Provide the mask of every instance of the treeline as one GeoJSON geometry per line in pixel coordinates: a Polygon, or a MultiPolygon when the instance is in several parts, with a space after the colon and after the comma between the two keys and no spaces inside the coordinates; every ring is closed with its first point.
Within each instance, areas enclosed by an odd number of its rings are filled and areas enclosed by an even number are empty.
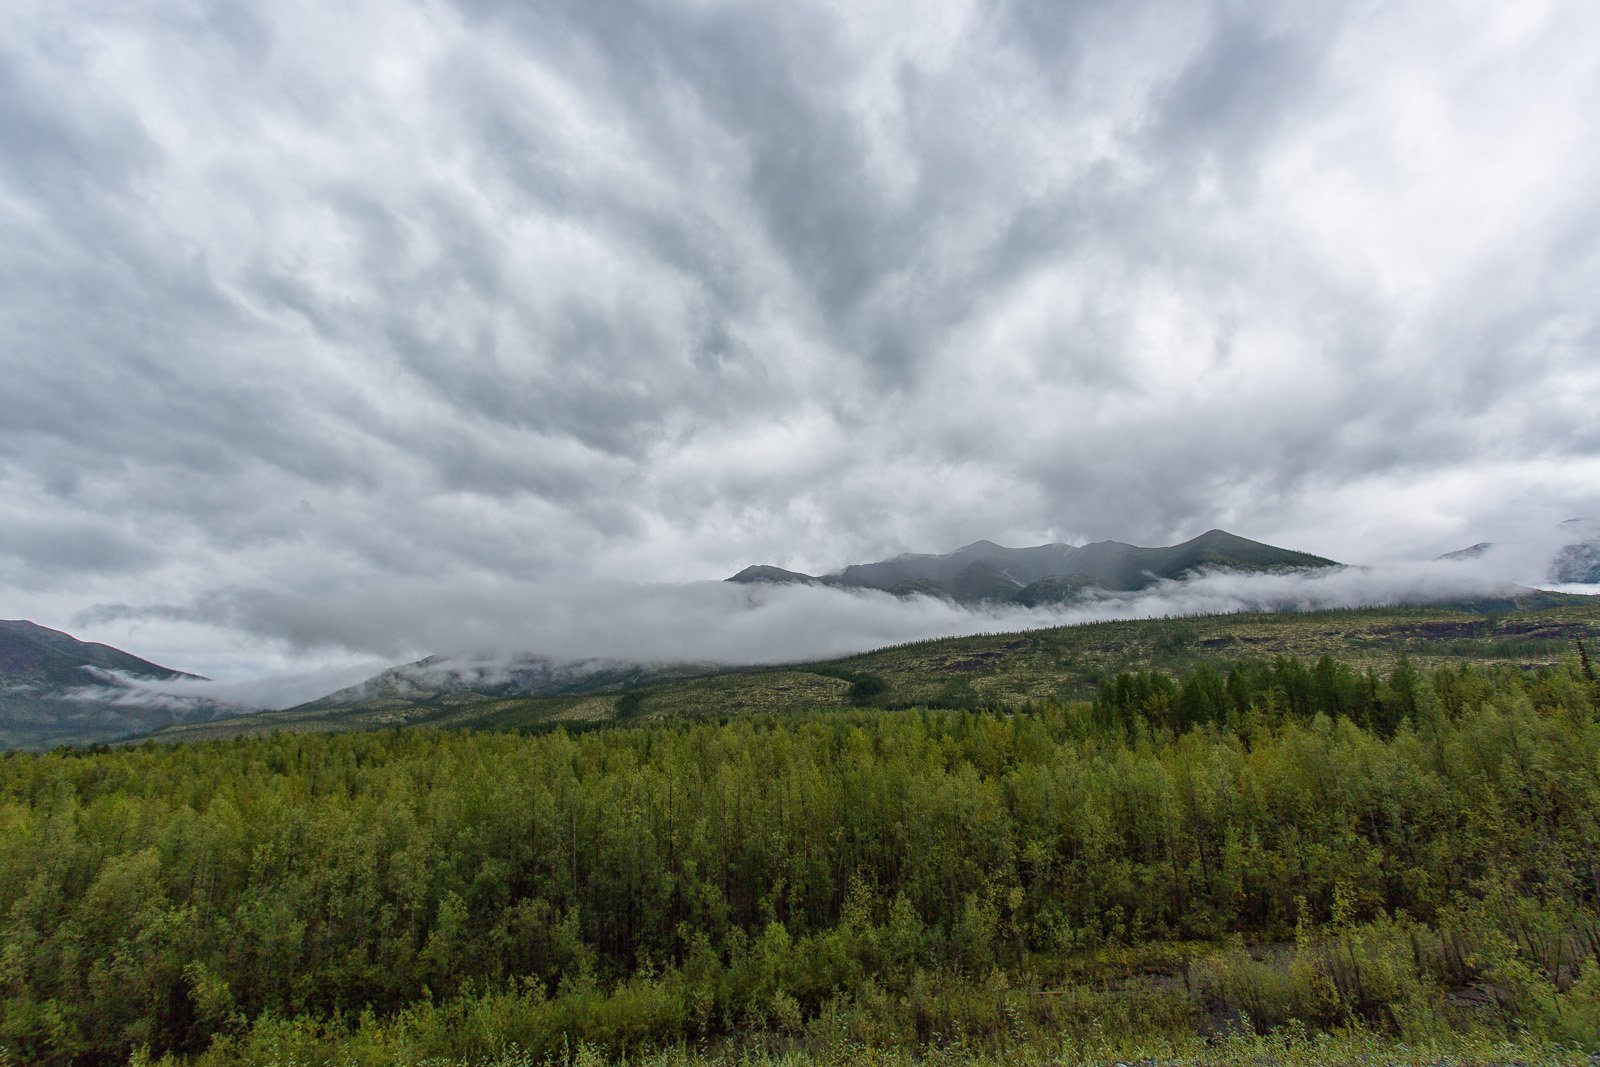
{"type": "Polygon", "coordinates": [[[1480,983],[1494,997],[1490,1025],[1600,1042],[1600,1020],[1580,1008],[1600,983],[1600,696],[1577,665],[1532,675],[1462,666],[1423,675],[1403,663],[1383,679],[1331,661],[1282,660],[1171,679],[1152,674],[1119,676],[1091,703],[1000,712],[871,712],[632,726],[588,733],[291,735],[198,745],[0,757],[0,1053],[24,1062],[112,1061],[136,1049],[222,1057],[290,1034],[318,1049],[409,1033],[437,1054],[494,1055],[509,1041],[542,1054],[583,1038],[617,1050],[697,1040],[754,1026],[798,1031],[853,1005],[873,1041],[925,1041],[1032,1018],[1056,1028],[1071,997],[1009,1000],[1005,990],[1082,978],[1085,953],[1176,940],[1296,941],[1298,973],[1237,953],[1217,957],[1153,1010],[1165,1026],[1204,1027],[1225,1018],[1402,1027],[1451,1017],[1444,991],[1480,983]]]}
{"type": "MultiPolygon", "coordinates": [[[[1096,723],[1105,731],[1123,729],[1132,740],[1145,728],[1175,737],[1196,726],[1222,726],[1245,738],[1290,719],[1303,719],[1319,714],[1350,721],[1387,739],[1404,723],[1416,724],[1425,680],[1403,654],[1386,678],[1371,669],[1362,674],[1324,654],[1309,667],[1297,657],[1279,656],[1269,662],[1241,662],[1221,672],[1209,664],[1199,664],[1181,682],[1160,671],[1122,673],[1102,687],[1094,702],[1096,723]]],[[[1431,694],[1444,716],[1456,716],[1466,707],[1489,699],[1495,684],[1490,675],[1471,668],[1453,670],[1447,667],[1433,673],[1431,694]]]]}

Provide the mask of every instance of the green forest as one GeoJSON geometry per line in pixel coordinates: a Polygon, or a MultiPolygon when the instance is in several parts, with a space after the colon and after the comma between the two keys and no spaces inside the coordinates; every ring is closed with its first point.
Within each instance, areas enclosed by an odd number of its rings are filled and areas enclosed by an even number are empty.
{"type": "Polygon", "coordinates": [[[500,732],[417,729],[266,737],[0,756],[0,1063],[361,1064],[1069,1062],[1140,1054],[1205,1062],[1318,1062],[1316,1049],[1435,1049],[1461,1063],[1508,1055],[1581,1063],[1600,1046],[1600,691],[1586,653],[1547,668],[1399,662],[1386,671],[1289,656],[1109,676],[1092,700],[1044,700],[982,710],[862,707],[500,732]]]}

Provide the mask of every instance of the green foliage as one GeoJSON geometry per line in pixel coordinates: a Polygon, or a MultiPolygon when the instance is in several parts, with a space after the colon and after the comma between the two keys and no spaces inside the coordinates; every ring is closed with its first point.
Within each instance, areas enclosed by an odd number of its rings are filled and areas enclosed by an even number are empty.
{"type": "Polygon", "coordinates": [[[813,668],[814,673],[850,683],[844,698],[851,704],[860,706],[873,704],[890,691],[891,687],[888,681],[879,675],[831,666],[813,668]]]}
{"type": "Polygon", "coordinates": [[[888,692],[891,688],[888,682],[880,676],[868,674],[860,674],[855,676],[846,697],[854,704],[865,704],[888,692]]]}
{"type": "Polygon", "coordinates": [[[863,709],[705,721],[655,720],[604,730],[518,735],[415,730],[0,757],[0,1062],[87,1062],[145,1051],[202,1062],[538,1062],[584,1049],[624,1056],[760,1035],[815,1050],[968,1048],[986,1056],[1114,1036],[1284,1033],[1355,1027],[1421,1044],[1464,1031],[1600,1047],[1600,714],[1577,662],[1542,672],[1397,663],[1387,674],[1282,656],[1187,672],[1112,675],[1092,703],[1041,702],[1015,711],[863,709]]]}

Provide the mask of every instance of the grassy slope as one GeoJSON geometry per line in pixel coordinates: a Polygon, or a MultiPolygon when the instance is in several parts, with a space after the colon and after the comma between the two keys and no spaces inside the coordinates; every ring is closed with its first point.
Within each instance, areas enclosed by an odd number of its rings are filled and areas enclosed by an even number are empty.
{"type": "Polygon", "coordinates": [[[164,741],[243,736],[274,731],[344,731],[415,725],[501,729],[701,715],[730,715],[837,707],[847,703],[852,678],[871,674],[888,684],[871,702],[883,706],[1089,698],[1102,680],[1124,670],[1155,668],[1177,673],[1204,659],[1215,664],[1287,654],[1309,659],[1328,652],[1357,667],[1387,671],[1403,652],[1421,669],[1461,660],[1540,666],[1574,654],[1574,639],[1600,640],[1600,598],[1540,594],[1527,608],[1507,603],[1477,607],[1386,608],[1301,614],[1256,614],[1096,623],[1015,633],[935,640],[883,649],[835,661],[781,667],[732,669],[670,680],[628,691],[547,697],[489,698],[465,692],[418,702],[393,697],[349,707],[312,707],[171,727],[155,735],[164,741]]]}

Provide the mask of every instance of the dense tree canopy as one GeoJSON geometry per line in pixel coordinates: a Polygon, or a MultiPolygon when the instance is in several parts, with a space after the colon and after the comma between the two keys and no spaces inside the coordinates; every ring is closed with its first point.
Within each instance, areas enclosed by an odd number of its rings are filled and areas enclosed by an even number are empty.
{"type": "MultiPolygon", "coordinates": [[[[995,712],[858,710],[803,716],[668,723],[535,735],[404,731],[0,756],[0,1046],[26,1061],[150,1049],[195,1054],[280,1018],[388,1018],[411,1007],[515,992],[544,1007],[520,1040],[550,1047],[571,1027],[616,1044],[668,1041],[816,1015],[831,998],[935,975],[971,984],[991,974],[1058,975],[1084,951],[1177,939],[1292,939],[1308,930],[1405,921],[1428,935],[1409,967],[1439,983],[1474,981],[1493,956],[1483,930],[1511,931],[1508,952],[1559,993],[1600,966],[1600,730],[1595,689],[1576,666],[1535,676],[1465,667],[1422,676],[1404,663],[1382,679],[1333,662],[1282,660],[1172,677],[1150,673],[1113,678],[1092,704],[1034,706],[995,712]],[[550,1014],[554,1005],[612,1001],[648,986],[661,1003],[620,1012],[616,1026],[550,1014]]],[[[1363,1007],[1350,995],[1324,1021],[1363,1007]]]]}

